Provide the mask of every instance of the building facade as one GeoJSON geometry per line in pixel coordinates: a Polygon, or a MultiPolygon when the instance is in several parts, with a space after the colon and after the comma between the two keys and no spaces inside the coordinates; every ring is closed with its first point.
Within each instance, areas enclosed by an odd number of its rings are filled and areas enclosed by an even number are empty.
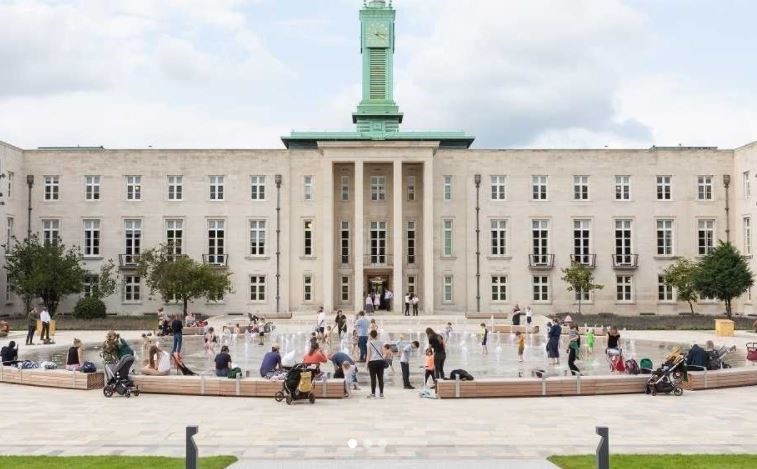
{"type": "MultiPolygon", "coordinates": [[[[106,299],[109,311],[130,314],[153,311],[163,303],[136,274],[135,261],[143,250],[166,243],[179,253],[233,272],[234,292],[217,303],[196,302],[191,309],[210,313],[296,311],[339,308],[348,311],[363,309],[366,293],[390,290],[396,295],[391,309],[399,313],[405,292],[417,294],[423,312],[450,313],[508,311],[516,304],[531,304],[539,313],[575,311],[578,298],[561,279],[562,269],[577,261],[593,268],[596,281],[605,287],[582,300],[586,310],[596,312],[675,314],[689,307],[675,301],[675,292],[661,284],[660,273],[678,257],[697,258],[728,238],[752,261],[752,220],[756,216],[750,181],[757,176],[757,142],[734,150],[677,147],[630,150],[471,150],[473,138],[462,132],[401,132],[402,115],[393,100],[394,9],[383,1],[372,0],[361,10],[364,97],[353,116],[356,132],[312,133],[295,132],[283,138],[285,149],[257,150],[114,150],[99,148],[44,148],[26,151],[0,142],[1,199],[0,218],[7,224],[6,241],[35,233],[46,240],[81,246],[88,271],[97,272],[101,263],[111,258],[120,266],[121,292],[106,299]]],[[[5,313],[19,313],[23,307],[3,275],[0,281],[4,295],[0,305],[5,313]]],[[[751,292],[734,304],[735,312],[752,313],[751,292]]],[[[706,313],[722,310],[721,303],[703,300],[697,309],[706,313]]],[[[77,298],[69,298],[60,308],[70,311],[77,298]]]]}

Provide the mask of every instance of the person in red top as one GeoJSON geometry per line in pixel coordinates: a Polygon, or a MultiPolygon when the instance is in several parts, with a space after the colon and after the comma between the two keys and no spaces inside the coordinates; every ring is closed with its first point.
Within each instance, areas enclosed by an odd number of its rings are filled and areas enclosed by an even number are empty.
{"type": "Polygon", "coordinates": [[[326,363],[328,360],[324,353],[320,349],[317,340],[312,340],[311,343],[309,352],[305,355],[303,359],[303,363],[308,364],[314,364],[318,365],[321,363],[326,363]]]}

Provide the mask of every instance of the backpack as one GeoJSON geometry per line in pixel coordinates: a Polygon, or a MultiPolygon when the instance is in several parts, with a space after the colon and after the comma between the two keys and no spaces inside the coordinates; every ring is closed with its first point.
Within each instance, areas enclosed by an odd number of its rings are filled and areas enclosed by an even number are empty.
{"type": "Polygon", "coordinates": [[[40,367],[46,370],[52,370],[57,369],[57,365],[53,362],[49,361],[43,361],[40,365],[40,367]]]}
{"type": "Polygon", "coordinates": [[[636,375],[640,374],[640,370],[639,366],[636,361],[637,360],[631,359],[630,359],[625,362],[626,370],[626,372],[631,375],[636,375]]]}
{"type": "Polygon", "coordinates": [[[651,371],[653,368],[653,362],[648,358],[644,358],[640,360],[639,364],[640,368],[642,371],[647,370],[651,371]]]}
{"type": "Polygon", "coordinates": [[[312,372],[307,370],[300,373],[299,383],[297,389],[300,393],[310,393],[312,390],[312,372]]]}
{"type": "Polygon", "coordinates": [[[35,369],[39,368],[39,367],[38,363],[30,360],[24,360],[23,362],[19,362],[17,365],[19,369],[35,369]]]}
{"type": "Polygon", "coordinates": [[[460,369],[454,369],[450,374],[450,379],[453,380],[458,379],[458,376],[461,381],[473,381],[474,377],[467,372],[466,370],[460,369]]]}
{"type": "Polygon", "coordinates": [[[80,368],[79,372],[86,373],[92,373],[96,372],[96,368],[95,364],[91,362],[85,361],[80,368]]]}
{"type": "Polygon", "coordinates": [[[228,379],[236,379],[238,375],[241,378],[243,374],[241,368],[237,367],[230,369],[227,375],[228,379]]]}

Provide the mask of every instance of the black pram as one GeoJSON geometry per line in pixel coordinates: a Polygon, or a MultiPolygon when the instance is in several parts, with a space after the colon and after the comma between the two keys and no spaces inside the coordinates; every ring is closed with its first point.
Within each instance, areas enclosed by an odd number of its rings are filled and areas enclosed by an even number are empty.
{"type": "Polygon", "coordinates": [[[670,394],[671,392],[678,397],[683,394],[682,382],[686,379],[686,371],[685,358],[677,348],[670,354],[662,365],[652,373],[647,382],[646,389],[647,394],[655,395],[659,393],[670,394]]]}
{"type": "Polygon", "coordinates": [[[133,355],[124,355],[117,363],[104,366],[106,383],[103,392],[104,396],[109,398],[113,396],[114,392],[120,395],[128,398],[132,395],[139,396],[139,390],[129,378],[129,373],[135,359],[133,355]]]}
{"type": "Polygon", "coordinates": [[[318,366],[302,363],[296,365],[289,370],[286,375],[282,385],[282,390],[276,393],[274,397],[277,402],[281,402],[282,400],[286,400],[287,404],[292,404],[293,401],[307,399],[309,400],[311,404],[315,402],[315,395],[313,391],[313,380],[318,370],[318,366]]]}

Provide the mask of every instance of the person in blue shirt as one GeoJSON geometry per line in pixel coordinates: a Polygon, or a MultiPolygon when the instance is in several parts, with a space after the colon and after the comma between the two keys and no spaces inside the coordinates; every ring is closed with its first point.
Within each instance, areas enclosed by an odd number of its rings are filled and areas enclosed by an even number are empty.
{"type": "Polygon", "coordinates": [[[276,370],[281,368],[281,363],[282,359],[280,354],[278,345],[274,344],[270,352],[268,352],[264,355],[260,369],[260,373],[261,377],[267,377],[276,370]]]}
{"type": "Polygon", "coordinates": [[[345,362],[349,363],[353,366],[355,364],[354,360],[347,354],[343,352],[336,352],[328,357],[334,366],[334,378],[343,378],[343,365],[345,362]]]}
{"type": "Polygon", "coordinates": [[[365,317],[365,312],[361,310],[358,314],[358,318],[355,323],[355,327],[358,333],[358,347],[360,351],[360,357],[359,362],[365,362],[367,355],[367,348],[369,328],[369,321],[365,317]]]}

